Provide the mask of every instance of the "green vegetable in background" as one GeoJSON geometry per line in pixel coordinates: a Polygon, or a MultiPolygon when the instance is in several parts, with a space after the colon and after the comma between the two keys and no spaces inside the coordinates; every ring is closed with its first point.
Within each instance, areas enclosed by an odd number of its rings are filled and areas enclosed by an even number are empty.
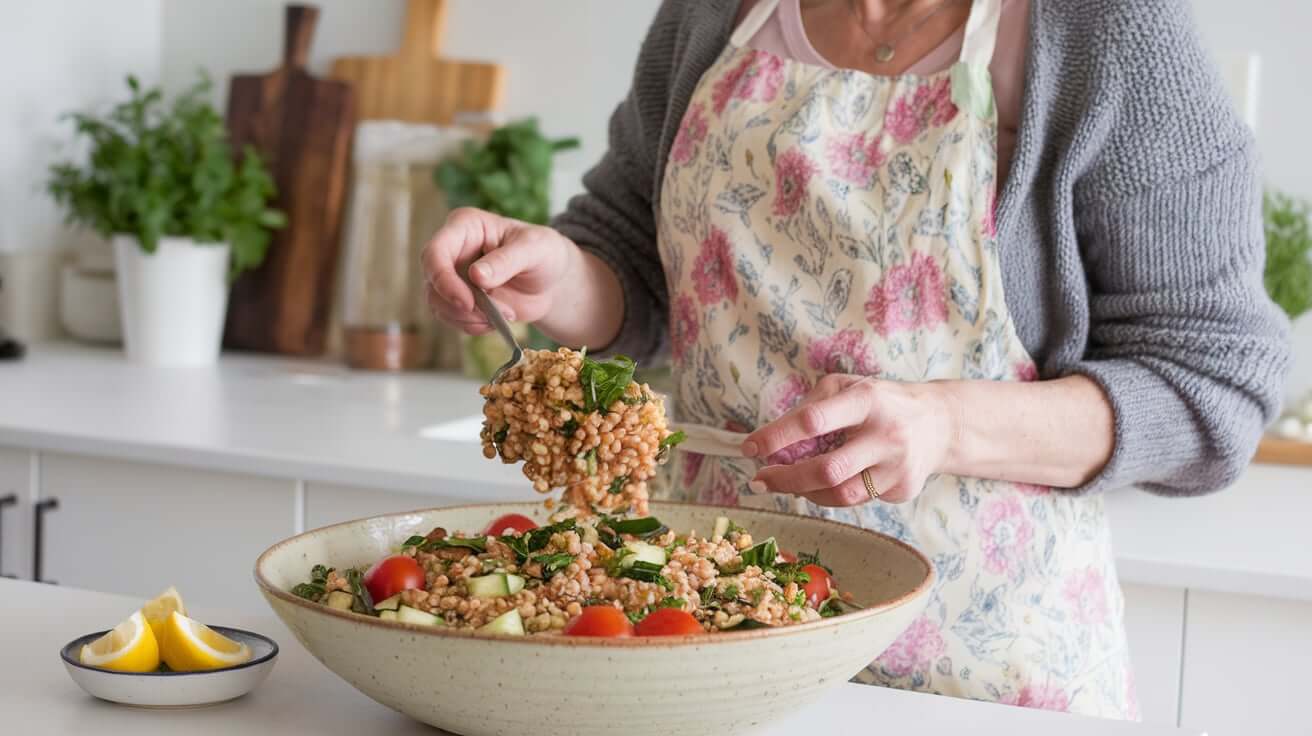
{"type": "Polygon", "coordinates": [[[471,206],[534,224],[546,224],[550,216],[550,183],[553,159],[558,152],[579,147],[579,141],[575,138],[550,140],[540,133],[536,119],[529,118],[500,127],[492,132],[486,141],[466,141],[459,155],[440,163],[435,172],[436,183],[446,192],[451,207],[471,206]]]}
{"type": "Polygon", "coordinates": [[[145,252],[154,252],[162,236],[189,237],[201,244],[227,242],[231,249],[231,275],[258,266],[264,259],[270,238],[269,229],[285,225],[283,214],[267,206],[275,193],[274,182],[254,148],[246,147],[240,157],[233,157],[222,119],[206,98],[211,85],[205,76],[167,106],[159,88],[143,88],[135,77],[127,77],[130,99],[114,106],[103,117],[87,113],[70,113],[76,136],[90,142],[85,166],[66,161],[51,165],[48,191],[66,212],[67,221],[90,227],[106,238],[118,233],[136,236],[145,252]]]}
{"type": "Polygon", "coordinates": [[[1267,292],[1292,320],[1312,309],[1312,210],[1306,202],[1275,192],[1264,197],[1264,212],[1266,239],[1266,261],[1264,279],[1267,292]]]}

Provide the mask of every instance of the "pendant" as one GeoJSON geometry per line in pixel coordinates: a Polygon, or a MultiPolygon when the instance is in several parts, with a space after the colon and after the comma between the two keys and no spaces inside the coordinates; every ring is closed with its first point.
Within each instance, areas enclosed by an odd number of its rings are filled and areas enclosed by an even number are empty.
{"type": "Polygon", "coordinates": [[[894,47],[888,44],[879,44],[875,50],[875,60],[880,63],[886,63],[892,60],[895,55],[895,51],[894,47]]]}

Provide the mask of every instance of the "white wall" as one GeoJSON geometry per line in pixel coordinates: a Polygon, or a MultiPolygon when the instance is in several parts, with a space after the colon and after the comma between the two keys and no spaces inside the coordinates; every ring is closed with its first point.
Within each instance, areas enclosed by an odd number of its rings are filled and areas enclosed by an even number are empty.
{"type": "Polygon", "coordinates": [[[62,112],[98,107],[123,97],[125,74],[134,73],[149,83],[157,80],[160,57],[161,21],[160,0],[58,0],[54,2],[5,2],[0,11],[0,251],[13,251],[68,242],[69,234],[44,189],[47,165],[58,155],[58,145],[71,139],[71,124],[57,122],[62,112]]]}
{"type": "MultiPolygon", "coordinates": [[[[449,0],[443,56],[493,61],[506,65],[508,78],[504,109],[507,120],[536,114],[548,135],[581,137],[583,147],[558,159],[558,187],[577,186],[577,180],[605,151],[607,119],[628,87],[639,46],[659,2],[655,0],[449,0]]],[[[261,71],[277,64],[280,57],[283,3],[278,0],[166,0],[163,4],[162,77],[167,88],[177,90],[192,81],[197,66],[204,66],[220,81],[237,71],[261,71]]],[[[400,46],[405,3],[401,0],[312,0],[321,10],[310,66],[313,71],[325,74],[333,57],[344,55],[391,53],[400,46]]]]}

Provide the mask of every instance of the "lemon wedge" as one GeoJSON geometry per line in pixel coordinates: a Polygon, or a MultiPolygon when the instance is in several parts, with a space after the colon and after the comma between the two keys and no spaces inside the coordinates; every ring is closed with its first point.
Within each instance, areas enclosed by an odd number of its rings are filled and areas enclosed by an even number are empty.
{"type": "Polygon", "coordinates": [[[142,606],[141,611],[162,649],[166,648],[164,642],[164,630],[172,612],[177,611],[185,616],[187,612],[182,599],[176,588],[171,586],[158,596],[142,606]]]}
{"type": "Polygon", "coordinates": [[[82,664],[125,672],[149,672],[157,669],[160,662],[160,651],[154,634],[141,612],[137,611],[97,640],[82,647],[79,657],[82,664]]]}
{"type": "Polygon", "coordinates": [[[189,671],[206,670],[232,666],[248,661],[252,655],[249,647],[245,644],[231,640],[203,624],[187,617],[177,611],[173,611],[164,626],[163,660],[174,671],[189,671]]]}

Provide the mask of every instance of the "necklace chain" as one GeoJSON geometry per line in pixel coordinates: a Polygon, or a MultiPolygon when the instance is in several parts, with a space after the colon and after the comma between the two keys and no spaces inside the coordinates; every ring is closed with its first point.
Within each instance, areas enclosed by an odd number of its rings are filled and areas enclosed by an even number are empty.
{"type": "Polygon", "coordinates": [[[857,21],[860,28],[870,41],[876,45],[874,56],[877,63],[887,63],[892,61],[896,54],[896,46],[915,34],[918,30],[947,7],[958,0],[939,0],[935,7],[915,22],[907,31],[892,39],[881,41],[872,36],[867,28],[864,20],[857,11],[855,0],[848,0],[848,6],[849,10],[857,21]]]}

